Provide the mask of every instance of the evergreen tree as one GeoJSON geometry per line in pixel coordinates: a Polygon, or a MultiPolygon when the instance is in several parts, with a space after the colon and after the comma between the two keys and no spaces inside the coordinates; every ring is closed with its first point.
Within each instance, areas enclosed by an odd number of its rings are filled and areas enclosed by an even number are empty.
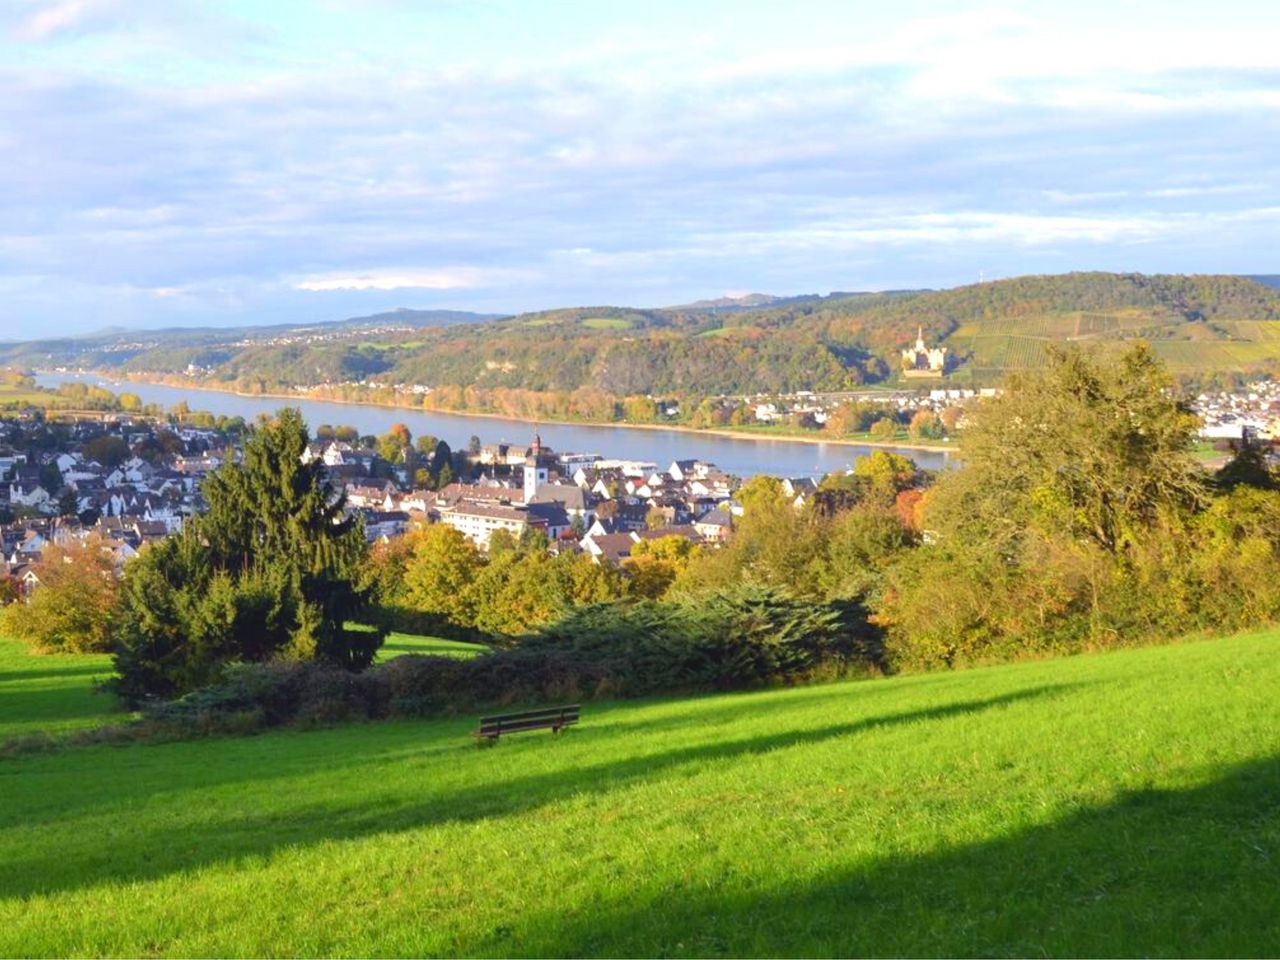
{"type": "Polygon", "coordinates": [[[1271,467],[1266,446],[1245,434],[1240,441],[1232,444],[1232,457],[1214,476],[1215,485],[1226,492],[1240,486],[1244,486],[1273,491],[1280,490],[1280,473],[1271,467]]]}
{"type": "Polygon", "coordinates": [[[369,664],[383,637],[378,632],[346,630],[345,622],[365,607],[369,599],[364,566],[368,551],[360,524],[345,515],[343,495],[329,482],[322,463],[300,461],[309,438],[298,410],[282,410],[276,419],[254,429],[246,443],[242,462],[225,464],[202,487],[208,510],[188,523],[182,534],[149,548],[126,572],[116,661],[121,694],[131,701],[177,695],[214,680],[226,663],[284,658],[323,660],[357,670],[369,664]]]}

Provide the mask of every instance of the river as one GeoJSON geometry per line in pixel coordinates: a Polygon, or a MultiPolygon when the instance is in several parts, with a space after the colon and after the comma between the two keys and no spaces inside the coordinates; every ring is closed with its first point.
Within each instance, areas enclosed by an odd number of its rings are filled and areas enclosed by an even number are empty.
{"type": "MultiPolygon", "coordinates": [[[[445,440],[453,449],[464,449],[473,434],[486,443],[527,444],[536,430],[545,444],[560,452],[592,453],[611,458],[651,461],[664,468],[674,460],[697,459],[710,462],[729,473],[744,477],[761,473],[790,477],[817,476],[847,468],[855,457],[868,454],[874,447],[773,438],[738,438],[676,430],[577,424],[537,424],[527,421],[329,401],[242,396],[219,391],[191,389],[150,383],[109,381],[96,374],[39,373],[36,382],[45,387],[76,380],[136,394],[145,402],[170,407],[185,400],[191,409],[253,420],[259,413],[271,413],[284,406],[298,407],[312,430],[320,424],[352,425],[362,434],[381,434],[397,421],[406,424],[415,437],[426,434],[445,440]]],[[[926,469],[939,469],[951,460],[948,452],[896,449],[926,469]]]]}

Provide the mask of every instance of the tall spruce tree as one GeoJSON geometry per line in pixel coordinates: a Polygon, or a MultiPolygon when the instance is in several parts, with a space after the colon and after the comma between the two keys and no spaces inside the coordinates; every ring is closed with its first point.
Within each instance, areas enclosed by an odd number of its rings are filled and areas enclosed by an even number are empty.
{"type": "Polygon", "coordinates": [[[288,409],[254,429],[248,437],[241,462],[224,464],[202,487],[208,510],[190,521],[182,534],[146,551],[126,570],[116,662],[119,692],[130,701],[178,695],[214,680],[227,663],[279,658],[320,660],[359,670],[370,663],[383,637],[378,631],[349,631],[344,624],[368,603],[364,572],[367,547],[360,524],[344,514],[344,497],[329,481],[322,464],[301,462],[308,436],[299,411],[288,409]]]}

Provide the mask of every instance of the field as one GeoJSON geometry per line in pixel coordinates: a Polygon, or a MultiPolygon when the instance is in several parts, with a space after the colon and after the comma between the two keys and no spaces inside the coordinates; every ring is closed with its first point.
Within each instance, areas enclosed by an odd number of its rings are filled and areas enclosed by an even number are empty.
{"type": "Polygon", "coordinates": [[[1122,351],[1133,337],[1147,336],[1156,354],[1176,372],[1246,369],[1280,360],[1280,321],[1224,321],[1215,327],[1172,320],[1158,311],[1127,309],[1105,313],[1069,312],[997,318],[965,323],[956,328],[945,342],[958,356],[968,358],[950,375],[950,381],[997,381],[1008,371],[1043,367],[1050,344],[1077,341],[1109,351],[1122,351]],[[1160,339],[1162,333],[1177,339],[1160,339]],[[1224,334],[1235,339],[1220,339],[1224,334]]]}
{"type": "MultiPolygon", "coordinates": [[[[1280,631],[1211,641],[940,674],[733,695],[586,705],[583,725],[557,738],[543,732],[508,738],[489,750],[470,742],[474,718],[380,724],[169,744],[84,747],[0,762],[0,898],[0,955],[225,955],[837,955],[1273,955],[1280,933],[1280,631]]],[[[10,658],[5,671],[54,674],[67,663],[40,658],[30,672],[10,658]]]]}
{"type": "Polygon", "coordinates": [[[106,679],[113,673],[109,656],[30,655],[22,645],[14,641],[0,638],[0,742],[10,737],[39,732],[60,733],[128,720],[128,715],[114,709],[114,700],[106,695],[94,693],[93,679],[106,679]]]}
{"type": "Polygon", "coordinates": [[[52,394],[46,391],[22,388],[11,383],[0,382],[0,409],[16,410],[26,407],[45,407],[51,405],[52,394]]]}

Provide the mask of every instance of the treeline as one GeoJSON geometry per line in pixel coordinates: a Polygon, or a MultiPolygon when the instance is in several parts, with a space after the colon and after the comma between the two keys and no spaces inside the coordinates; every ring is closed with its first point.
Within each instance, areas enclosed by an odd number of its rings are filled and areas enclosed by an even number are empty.
{"type": "Polygon", "coordinates": [[[13,371],[0,371],[0,402],[0,407],[12,409],[35,407],[46,410],[66,410],[139,413],[157,413],[159,408],[145,406],[136,394],[127,393],[119,395],[100,387],[75,381],[66,382],[52,388],[38,386],[35,378],[27,374],[13,371]]]}
{"type": "MultiPolygon", "coordinates": [[[[1231,339],[1236,335],[1219,323],[1280,319],[1280,292],[1245,277],[1120,274],[1095,272],[1007,279],[946,290],[802,298],[776,306],[724,314],[692,309],[641,310],[618,307],[585,307],[547,311],[485,322],[384,334],[378,341],[343,339],[237,346],[210,332],[193,332],[185,345],[169,335],[152,344],[58,341],[14,345],[0,352],[14,362],[47,361],[157,375],[184,373],[190,365],[210,381],[260,392],[288,390],[298,385],[374,380],[459,389],[524,390],[545,393],[593,389],[619,396],[682,393],[698,398],[728,394],[783,393],[799,390],[839,391],[897,376],[899,349],[922,327],[929,342],[944,342],[962,324],[995,325],[1002,334],[1024,321],[1030,326],[1047,317],[1085,313],[1134,335],[1231,339]]],[[[962,361],[966,343],[950,343],[953,355],[962,361]]]]}
{"type": "MultiPolygon", "coordinates": [[[[624,331],[592,328],[520,327],[485,325],[419,332],[412,339],[375,346],[343,344],[259,346],[245,348],[214,368],[210,379],[229,384],[258,384],[262,392],[274,392],[300,385],[365,381],[375,377],[381,382],[482,389],[521,389],[544,392],[596,389],[616,394],[689,392],[704,395],[812,390],[841,391],[867,382],[866,357],[846,348],[836,349],[806,330],[787,330],[752,336],[699,336],[662,329],[624,331]]],[[[145,353],[124,363],[126,373],[175,373],[186,367],[145,353]]]]}
{"type": "Polygon", "coordinates": [[[1138,346],[1113,363],[1103,363],[1078,352],[1056,352],[1044,374],[1012,378],[1002,399],[978,406],[962,436],[963,468],[944,475],[923,499],[921,516],[931,544],[905,555],[889,568],[877,605],[878,620],[888,629],[895,662],[904,666],[946,665],[1039,652],[1066,652],[1172,638],[1200,628],[1218,633],[1280,618],[1280,480],[1260,447],[1244,443],[1228,466],[1210,479],[1190,454],[1199,421],[1172,394],[1170,378],[1146,347],[1138,346]]]}

